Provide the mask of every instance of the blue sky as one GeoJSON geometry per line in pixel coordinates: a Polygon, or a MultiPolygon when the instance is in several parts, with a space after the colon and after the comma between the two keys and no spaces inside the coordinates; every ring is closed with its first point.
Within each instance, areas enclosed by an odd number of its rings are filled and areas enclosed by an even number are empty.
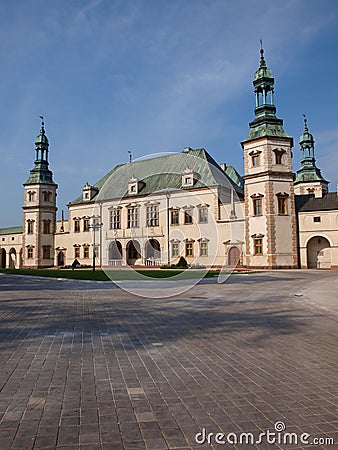
{"type": "Polygon", "coordinates": [[[70,200],[80,195],[85,182],[93,184],[115,165],[128,160],[128,150],[132,151],[134,158],[153,153],[181,151],[186,146],[206,148],[217,161],[233,165],[242,174],[243,157],[240,142],[248,135],[248,124],[253,118],[254,100],[252,80],[259,63],[259,38],[263,39],[266,61],[275,76],[275,100],[278,116],[283,119],[286,132],[295,138],[294,157],[294,171],[299,168],[299,137],[303,130],[302,114],[307,113],[309,127],[315,138],[317,163],[334,191],[338,180],[338,2],[334,0],[286,0],[282,2],[269,0],[71,0],[46,1],[34,0],[0,0],[0,111],[1,129],[0,226],[14,226],[22,223],[23,184],[33,166],[35,138],[40,128],[40,114],[45,116],[46,132],[50,142],[50,167],[58,184],[58,215],[70,200]]]}

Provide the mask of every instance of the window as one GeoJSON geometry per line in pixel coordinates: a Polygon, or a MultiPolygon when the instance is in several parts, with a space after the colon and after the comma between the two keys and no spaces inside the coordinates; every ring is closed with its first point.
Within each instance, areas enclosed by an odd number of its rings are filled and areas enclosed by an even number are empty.
{"type": "Polygon", "coordinates": [[[187,242],[185,245],[185,256],[188,257],[193,257],[193,243],[191,242],[187,242]]]}
{"type": "Polygon", "coordinates": [[[139,226],[138,219],[138,207],[131,207],[129,208],[128,209],[128,220],[127,227],[130,228],[136,228],[139,226]]]}
{"type": "Polygon", "coordinates": [[[16,239],[13,237],[10,239],[13,241],[16,239]]]}
{"type": "Polygon", "coordinates": [[[259,166],[260,162],[260,156],[258,155],[252,155],[252,166],[255,167],[259,166]]]}
{"type": "Polygon", "coordinates": [[[176,257],[179,256],[179,243],[172,243],[172,257],[176,257]]]}
{"type": "Polygon", "coordinates": [[[208,256],[208,243],[206,242],[200,242],[200,256],[208,256]]]}
{"type": "Polygon", "coordinates": [[[187,185],[191,185],[192,184],[192,180],[191,177],[186,177],[185,180],[185,184],[187,185]]]}
{"type": "Polygon", "coordinates": [[[160,225],[159,224],[159,209],[157,205],[150,205],[152,206],[147,206],[146,213],[146,224],[148,227],[152,227],[160,225]]]}
{"type": "Polygon", "coordinates": [[[283,164],[284,160],[283,162],[284,157],[283,156],[286,151],[282,149],[277,149],[277,148],[272,151],[275,153],[275,164],[277,165],[279,165],[283,164]]]}
{"type": "Polygon", "coordinates": [[[263,239],[261,238],[254,238],[254,254],[257,255],[262,255],[263,253],[263,239]]]}
{"type": "Polygon", "coordinates": [[[34,232],[34,221],[32,220],[28,220],[27,223],[27,234],[33,234],[34,232]]]}
{"type": "Polygon", "coordinates": [[[86,219],[83,219],[83,231],[85,232],[89,231],[89,228],[90,222],[88,218],[84,218],[86,219]]]}
{"type": "Polygon", "coordinates": [[[35,192],[29,191],[28,194],[28,200],[31,201],[35,201],[35,192]]]}
{"type": "Polygon", "coordinates": [[[283,163],[283,154],[279,152],[275,152],[275,164],[279,164],[279,165],[283,163]]]}
{"type": "Polygon", "coordinates": [[[51,202],[51,192],[47,191],[44,191],[43,194],[43,201],[49,202],[50,200],[51,202]]]}
{"type": "Polygon", "coordinates": [[[43,234],[50,234],[51,232],[51,221],[49,220],[44,220],[43,223],[43,234]]]}
{"type": "Polygon", "coordinates": [[[319,223],[320,221],[321,223],[321,217],[319,216],[315,216],[317,217],[313,217],[313,222],[319,223]]]}
{"type": "Polygon", "coordinates": [[[207,223],[208,221],[208,209],[205,207],[201,208],[199,208],[199,223],[207,223]]]}
{"type": "Polygon", "coordinates": [[[83,247],[83,258],[88,259],[89,257],[89,246],[87,245],[83,247]]]}
{"type": "Polygon", "coordinates": [[[188,209],[184,211],[184,224],[192,224],[193,222],[193,211],[192,209],[188,209]]]}
{"type": "Polygon", "coordinates": [[[74,250],[74,258],[80,258],[80,247],[75,247],[74,250]]]}
{"type": "Polygon", "coordinates": [[[285,196],[278,196],[278,214],[282,215],[286,215],[287,213],[287,197],[285,196]]]}
{"type": "Polygon", "coordinates": [[[78,219],[74,220],[74,232],[80,232],[80,221],[81,220],[78,219]]]}
{"type": "Polygon", "coordinates": [[[110,229],[121,229],[121,209],[117,208],[114,208],[114,209],[110,211],[110,229]]]}
{"type": "Polygon", "coordinates": [[[253,212],[254,216],[257,216],[262,215],[262,197],[256,197],[258,198],[253,198],[253,212]]]}
{"type": "Polygon", "coordinates": [[[178,225],[179,223],[179,210],[171,210],[171,225],[178,225]]]}
{"type": "Polygon", "coordinates": [[[33,257],[33,249],[32,247],[28,247],[27,250],[27,259],[32,259],[33,257]]]}
{"type": "Polygon", "coordinates": [[[43,259],[50,259],[50,246],[43,246],[43,259]]]}

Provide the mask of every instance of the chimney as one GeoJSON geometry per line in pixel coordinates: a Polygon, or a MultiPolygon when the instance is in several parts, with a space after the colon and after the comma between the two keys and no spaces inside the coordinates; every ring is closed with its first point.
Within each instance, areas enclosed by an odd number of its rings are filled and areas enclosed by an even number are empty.
{"type": "Polygon", "coordinates": [[[337,195],[338,197],[338,182],[336,186],[337,195]]]}
{"type": "Polygon", "coordinates": [[[227,167],[226,163],[221,163],[220,165],[221,169],[225,172],[227,167]]]}
{"type": "Polygon", "coordinates": [[[320,186],[316,186],[315,189],[315,193],[314,191],[315,197],[316,198],[322,198],[323,196],[323,190],[321,184],[320,186]]]}
{"type": "Polygon", "coordinates": [[[190,147],[185,147],[183,150],[184,153],[188,153],[193,149],[190,147]]]}

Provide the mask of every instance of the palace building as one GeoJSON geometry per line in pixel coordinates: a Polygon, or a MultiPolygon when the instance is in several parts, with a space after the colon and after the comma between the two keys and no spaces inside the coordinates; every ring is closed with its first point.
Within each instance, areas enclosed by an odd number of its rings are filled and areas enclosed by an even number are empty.
{"type": "Polygon", "coordinates": [[[249,268],[311,268],[338,269],[338,194],[328,191],[328,183],[316,165],[314,139],[304,118],[304,130],[299,143],[302,154],[301,166],[294,174],[292,164],[293,139],[284,131],[282,119],[277,117],[274,101],[274,78],[264,59],[264,53],[261,48],[260,65],[254,76],[255,116],[250,125],[249,134],[241,143],[244,155],[243,177],[232,167],[217,163],[205,149],[185,148],[182,152],[147,157],[116,166],[94,185],[84,185],[80,196],[68,204],[68,217],[56,220],[56,195],[58,186],[54,181],[48,162],[49,144],[43,121],[35,143],[36,151],[34,166],[24,184],[23,226],[0,229],[0,267],[5,268],[36,268],[69,266],[76,260],[82,265],[99,265],[104,268],[131,266],[161,266],[175,264],[182,255],[192,267],[235,267],[239,265],[249,268]]]}

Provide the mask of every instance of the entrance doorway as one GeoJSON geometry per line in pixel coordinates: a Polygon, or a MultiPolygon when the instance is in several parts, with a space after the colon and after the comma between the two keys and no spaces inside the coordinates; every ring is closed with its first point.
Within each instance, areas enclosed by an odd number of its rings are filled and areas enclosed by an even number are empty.
{"type": "Polygon", "coordinates": [[[57,264],[60,268],[60,266],[64,266],[64,262],[65,258],[64,252],[60,251],[58,254],[57,260],[57,264]]]}
{"type": "Polygon", "coordinates": [[[129,241],[126,247],[127,260],[127,264],[129,265],[133,265],[135,264],[137,260],[141,258],[140,247],[140,245],[138,241],[129,241]]]}
{"type": "Polygon", "coordinates": [[[6,253],[5,249],[2,248],[1,250],[0,257],[0,264],[2,269],[5,269],[6,267],[6,253]]]}
{"type": "Polygon", "coordinates": [[[320,236],[316,236],[311,238],[308,242],[307,247],[307,264],[308,268],[319,268],[318,261],[318,256],[319,252],[325,248],[329,248],[330,244],[328,240],[324,237],[320,236]]]}
{"type": "Polygon", "coordinates": [[[9,252],[9,268],[11,269],[15,269],[16,267],[16,250],[13,248],[11,248],[9,252]]]}
{"type": "Polygon", "coordinates": [[[122,246],[120,242],[118,241],[112,241],[109,246],[109,264],[114,265],[122,265],[122,246]]]}
{"type": "Polygon", "coordinates": [[[145,247],[146,265],[159,265],[161,261],[161,255],[160,242],[155,239],[151,239],[146,243],[145,247]]]}
{"type": "Polygon", "coordinates": [[[231,267],[235,267],[239,264],[240,260],[240,250],[236,247],[234,246],[230,248],[228,254],[228,265],[231,267]]]}

